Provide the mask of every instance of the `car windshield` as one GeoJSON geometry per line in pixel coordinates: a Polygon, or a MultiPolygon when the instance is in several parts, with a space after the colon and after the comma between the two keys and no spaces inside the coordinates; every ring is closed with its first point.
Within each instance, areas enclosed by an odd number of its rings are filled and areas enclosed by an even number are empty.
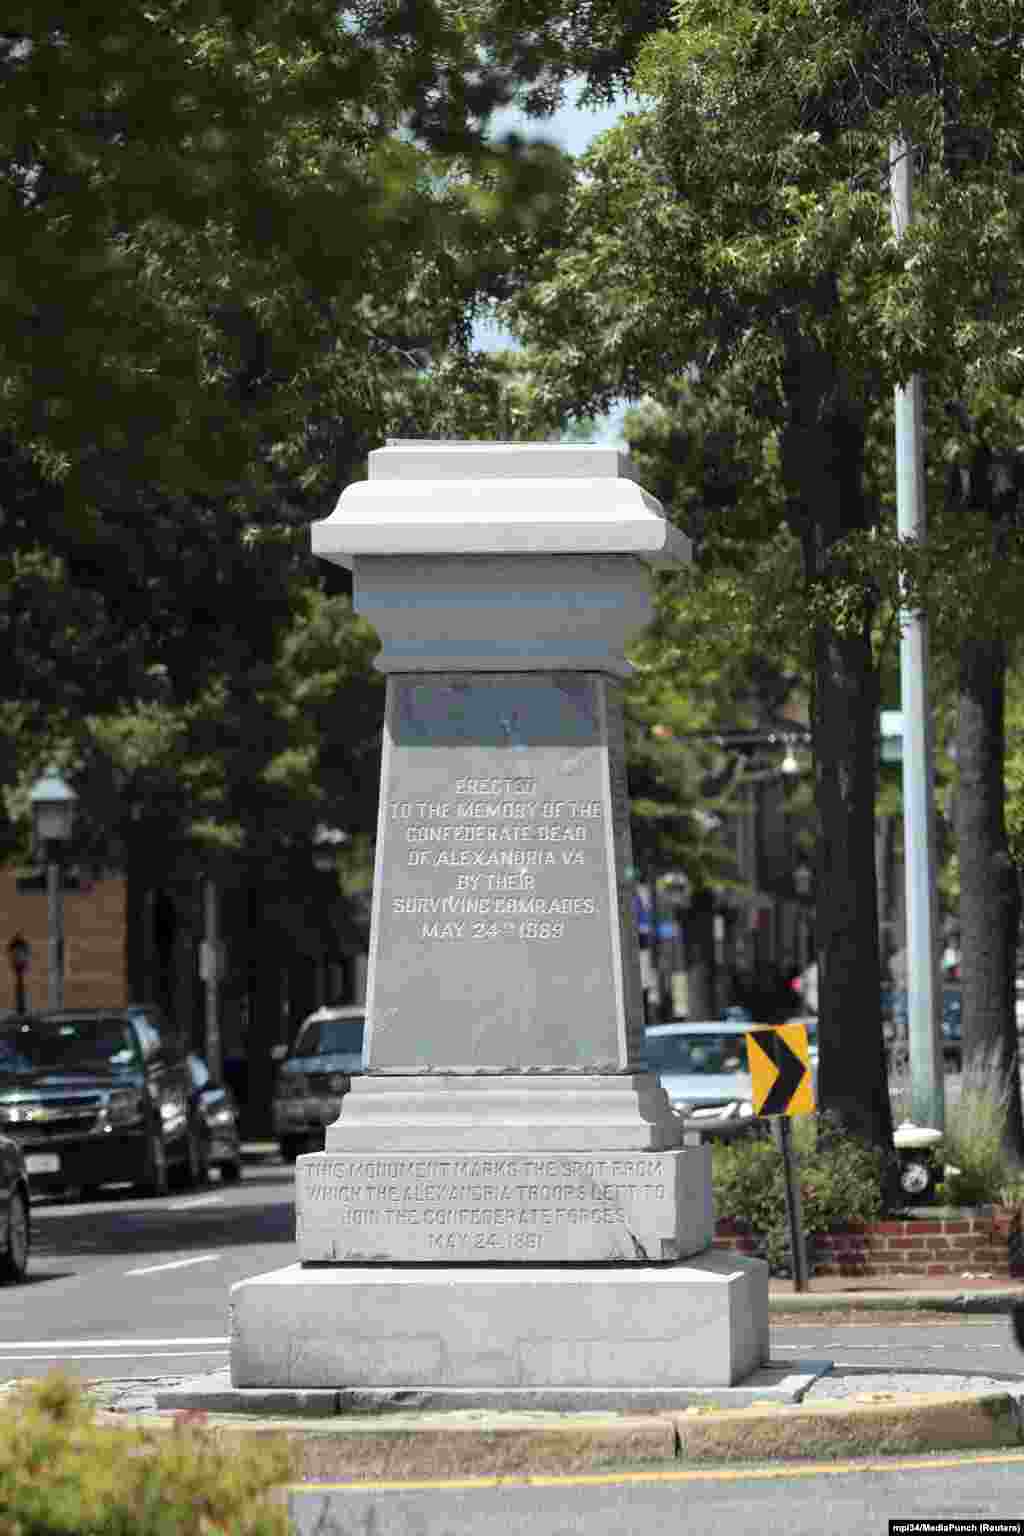
{"type": "Polygon", "coordinates": [[[80,1017],[55,1020],[20,1019],[15,1026],[5,1021],[0,1037],[0,1071],[18,1073],[48,1070],[64,1072],[85,1071],[117,1072],[137,1065],[134,1037],[127,1021],[106,1017],[80,1017]]]}
{"type": "Polygon", "coordinates": [[[648,1033],[645,1038],[645,1060],[649,1068],[655,1071],[692,1075],[725,1075],[748,1072],[745,1037],[738,1033],[720,1034],[716,1033],[655,1035],[648,1033]]]}
{"type": "Polygon", "coordinates": [[[322,1055],[351,1055],[362,1056],[364,1021],[362,1017],[308,1019],[299,1032],[292,1050],[292,1056],[307,1057],[322,1055]]]}

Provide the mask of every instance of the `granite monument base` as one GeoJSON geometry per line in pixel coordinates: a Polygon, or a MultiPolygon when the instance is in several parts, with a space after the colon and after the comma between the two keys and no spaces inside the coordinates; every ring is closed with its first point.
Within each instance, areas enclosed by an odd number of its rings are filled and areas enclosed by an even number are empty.
{"type": "Polygon", "coordinates": [[[761,1261],[710,1250],[681,1265],[642,1267],[339,1267],[292,1266],[235,1284],[231,1294],[231,1383],[236,1387],[430,1389],[433,1394],[466,1389],[603,1392],[621,1389],[738,1385],[769,1358],[768,1267],[761,1261]]]}
{"type": "Polygon", "coordinates": [[[713,1236],[709,1147],[650,1152],[498,1152],[491,1149],[376,1154],[331,1152],[306,1156],[298,1161],[296,1185],[297,1237],[300,1261],[354,1264],[380,1263],[607,1262],[673,1262],[709,1249],[713,1236]]]}

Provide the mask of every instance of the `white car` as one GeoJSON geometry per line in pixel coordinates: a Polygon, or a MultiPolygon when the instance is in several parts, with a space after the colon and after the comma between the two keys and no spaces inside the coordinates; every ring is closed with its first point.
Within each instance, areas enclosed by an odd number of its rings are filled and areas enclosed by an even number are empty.
{"type": "MultiPolygon", "coordinates": [[[[675,1111],[684,1121],[686,1131],[717,1137],[730,1137],[768,1125],[754,1115],[746,1039],[747,1031],[759,1027],[751,1022],[730,1021],[678,1022],[648,1026],[644,1032],[644,1061],[648,1069],[657,1073],[675,1111]]],[[[796,1018],[785,1022],[803,1024],[808,1036],[808,1060],[816,1095],[818,1055],[816,1018],[796,1018]]]]}
{"type": "Polygon", "coordinates": [[[751,1100],[752,1092],[745,1036],[751,1025],[738,1022],[679,1022],[647,1026],[644,1031],[644,1061],[648,1069],[657,1073],[675,1111],[684,1121],[686,1130],[722,1137],[750,1131],[756,1123],[751,1100]]]}

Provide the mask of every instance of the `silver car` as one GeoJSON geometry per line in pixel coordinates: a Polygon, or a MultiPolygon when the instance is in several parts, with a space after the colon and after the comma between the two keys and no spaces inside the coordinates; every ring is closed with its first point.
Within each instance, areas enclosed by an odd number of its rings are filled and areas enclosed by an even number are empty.
{"type": "Polygon", "coordinates": [[[648,1026],[644,1032],[644,1061],[649,1070],[656,1072],[676,1113],[684,1120],[684,1130],[722,1138],[753,1130],[758,1123],[754,1116],[745,1034],[751,1025],[738,1022],[678,1022],[648,1026]]]}
{"type": "Polygon", "coordinates": [[[343,1097],[348,1092],[352,1075],[362,1072],[365,1010],[361,1007],[321,1007],[304,1020],[290,1049],[282,1055],[274,1089],[272,1110],[274,1133],[285,1161],[293,1161],[300,1152],[323,1150],[325,1128],[338,1117],[343,1097]]]}

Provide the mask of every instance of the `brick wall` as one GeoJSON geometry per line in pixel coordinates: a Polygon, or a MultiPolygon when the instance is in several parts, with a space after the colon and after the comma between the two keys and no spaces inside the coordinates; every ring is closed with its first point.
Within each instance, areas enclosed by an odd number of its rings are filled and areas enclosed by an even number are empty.
{"type": "MultiPolygon", "coordinates": [[[[1020,1232],[1010,1235],[994,1232],[991,1208],[966,1209],[953,1215],[889,1220],[813,1236],[814,1259],[809,1255],[813,1275],[838,1277],[961,1276],[966,1272],[1016,1277],[1022,1274],[1020,1232]]],[[[734,1223],[724,1220],[716,1223],[715,1248],[753,1253],[757,1246],[754,1237],[739,1230],[734,1223]]]]}
{"type": "MultiPolygon", "coordinates": [[[[124,963],[125,885],[120,877],[106,877],[64,892],[65,958],[65,1007],[122,1006],[127,1002],[124,963]]],[[[14,934],[20,932],[31,944],[31,959],[25,978],[27,1007],[39,1009],[47,1007],[47,900],[45,891],[19,892],[16,870],[0,868],[0,966],[5,974],[0,979],[0,1009],[15,1007],[15,982],[5,949],[14,934]]]]}

